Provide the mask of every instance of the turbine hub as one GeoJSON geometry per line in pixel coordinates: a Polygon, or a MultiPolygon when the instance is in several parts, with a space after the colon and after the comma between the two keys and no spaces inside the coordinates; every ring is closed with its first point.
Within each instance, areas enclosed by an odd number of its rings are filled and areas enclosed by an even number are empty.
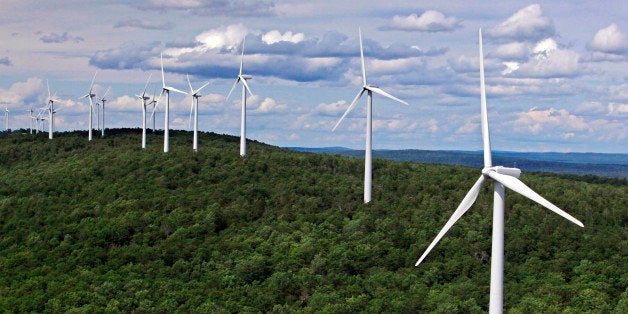
{"type": "Polygon", "coordinates": [[[519,178],[521,173],[521,170],[517,168],[513,168],[500,166],[493,166],[495,167],[490,167],[482,169],[482,174],[487,175],[488,175],[489,172],[493,171],[497,173],[507,175],[512,177],[519,178]]]}

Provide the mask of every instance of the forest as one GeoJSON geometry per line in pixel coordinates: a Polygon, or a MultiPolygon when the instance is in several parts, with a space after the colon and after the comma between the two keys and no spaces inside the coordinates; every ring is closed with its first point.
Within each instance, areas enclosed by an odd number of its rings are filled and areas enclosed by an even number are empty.
{"type": "MultiPolygon", "coordinates": [[[[88,141],[86,131],[58,133],[49,141],[46,134],[0,134],[0,312],[117,312],[170,313],[174,312],[225,313],[245,312],[298,313],[330,312],[334,313],[381,312],[486,313],[489,299],[492,185],[485,186],[475,204],[448,233],[418,268],[413,266],[478,177],[478,168],[373,159],[373,202],[365,205],[362,200],[363,159],[344,156],[298,152],[249,140],[246,159],[238,155],[238,137],[204,132],[199,134],[199,152],[193,153],[191,132],[171,131],[170,153],[164,155],[162,133],[149,133],[147,150],[140,149],[141,129],[107,129],[107,138],[88,141]]],[[[509,313],[628,313],[628,187],[626,180],[540,173],[523,173],[521,181],[584,223],[582,229],[514,192],[506,191],[504,310],[509,313]]]]}

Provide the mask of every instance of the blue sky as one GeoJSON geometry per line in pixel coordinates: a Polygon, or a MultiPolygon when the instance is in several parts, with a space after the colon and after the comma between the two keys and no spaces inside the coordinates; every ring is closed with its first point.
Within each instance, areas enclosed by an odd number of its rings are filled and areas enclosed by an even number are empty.
{"type": "MultiPolygon", "coordinates": [[[[254,77],[249,83],[254,96],[249,99],[247,137],[279,146],[342,146],[363,149],[365,122],[364,100],[334,132],[330,131],[359,90],[361,81],[357,27],[362,27],[368,81],[410,103],[408,107],[375,95],[373,149],[481,150],[477,29],[483,28],[488,107],[493,149],[516,151],[601,152],[628,153],[628,6],[622,1],[550,1],[531,2],[519,1],[291,1],[238,0],[56,1],[4,0],[0,17],[0,106],[10,108],[11,128],[28,127],[27,109],[44,107],[47,95],[46,80],[63,103],[58,104],[57,130],[87,129],[88,104],[82,99],[96,70],[96,93],[100,96],[109,86],[106,127],[141,127],[140,104],[134,95],[142,92],[147,77],[153,73],[149,93],[160,86],[159,55],[163,50],[167,85],[188,90],[185,74],[189,74],[195,88],[209,81],[200,98],[199,128],[220,133],[239,135],[239,92],[225,103],[225,98],[238,73],[241,41],[246,38],[244,71],[254,77]]],[[[187,130],[191,99],[174,94],[171,101],[171,127],[187,130]]],[[[163,113],[157,112],[157,127],[163,127],[163,113]]]]}

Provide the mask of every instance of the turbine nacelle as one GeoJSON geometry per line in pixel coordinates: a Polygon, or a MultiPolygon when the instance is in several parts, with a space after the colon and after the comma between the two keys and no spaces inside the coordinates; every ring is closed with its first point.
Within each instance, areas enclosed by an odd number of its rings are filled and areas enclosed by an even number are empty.
{"type": "Polygon", "coordinates": [[[512,168],[500,166],[493,166],[495,167],[491,167],[482,169],[482,174],[488,176],[490,172],[495,172],[500,174],[507,175],[512,177],[519,178],[521,173],[521,170],[517,168],[512,168]]]}
{"type": "Polygon", "coordinates": [[[240,77],[239,78],[243,80],[249,80],[253,78],[251,75],[242,74],[238,76],[240,77]]]}

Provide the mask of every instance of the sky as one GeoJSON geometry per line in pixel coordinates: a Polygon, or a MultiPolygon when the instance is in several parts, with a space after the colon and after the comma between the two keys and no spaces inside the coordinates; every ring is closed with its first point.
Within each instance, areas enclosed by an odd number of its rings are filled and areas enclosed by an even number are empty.
{"type": "MultiPolygon", "coordinates": [[[[408,107],[375,94],[373,98],[373,149],[481,150],[478,30],[483,32],[487,98],[492,149],[506,151],[628,153],[628,5],[623,1],[509,1],[389,1],[214,0],[120,0],[98,1],[70,0],[58,1],[2,0],[0,15],[0,109],[9,108],[10,129],[29,128],[28,110],[45,107],[49,89],[56,98],[55,130],[87,130],[90,103],[83,98],[96,71],[94,89],[98,99],[106,93],[106,127],[141,128],[141,101],[135,96],[142,93],[150,76],[146,93],[158,97],[161,87],[160,56],[163,52],[166,85],[188,91],[187,74],[194,89],[209,83],[201,92],[199,108],[199,129],[239,136],[241,89],[225,99],[239,72],[242,44],[245,40],[243,72],[254,76],[248,83],[253,94],[247,101],[247,138],[279,146],[322,147],[340,146],[358,149],[364,148],[366,120],[366,96],[332,133],[332,129],[362,87],[358,27],[362,30],[367,81],[409,103],[408,107]]],[[[189,129],[190,97],[172,93],[170,108],[170,126],[175,129],[189,129]]],[[[155,117],[157,128],[164,128],[164,101],[158,105],[155,117]]]]}

